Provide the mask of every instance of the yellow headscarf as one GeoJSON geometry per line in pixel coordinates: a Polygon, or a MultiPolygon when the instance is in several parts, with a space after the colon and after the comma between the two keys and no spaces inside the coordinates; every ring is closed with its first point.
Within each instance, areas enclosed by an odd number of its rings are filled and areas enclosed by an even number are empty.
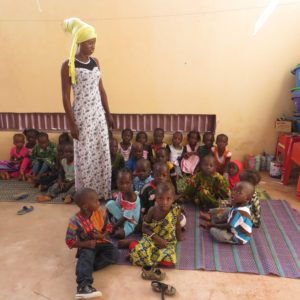
{"type": "Polygon", "coordinates": [[[65,31],[72,34],[73,38],[72,44],[70,52],[69,61],[68,66],[69,64],[69,75],[71,79],[72,84],[76,84],[75,71],[75,55],[77,50],[78,44],[82,43],[83,42],[97,37],[97,35],[94,27],[82,21],[78,18],[68,18],[70,19],[65,19],[63,23],[65,31]]]}

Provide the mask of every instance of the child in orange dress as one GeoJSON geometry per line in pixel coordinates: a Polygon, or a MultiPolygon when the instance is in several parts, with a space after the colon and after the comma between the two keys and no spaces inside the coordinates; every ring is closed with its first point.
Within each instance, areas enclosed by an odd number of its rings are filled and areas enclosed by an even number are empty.
{"type": "Polygon", "coordinates": [[[224,134],[219,134],[216,139],[216,146],[212,147],[211,150],[213,154],[216,159],[217,167],[217,172],[218,172],[223,175],[227,175],[223,173],[228,171],[228,165],[230,161],[232,154],[227,148],[228,142],[228,136],[224,134]]]}

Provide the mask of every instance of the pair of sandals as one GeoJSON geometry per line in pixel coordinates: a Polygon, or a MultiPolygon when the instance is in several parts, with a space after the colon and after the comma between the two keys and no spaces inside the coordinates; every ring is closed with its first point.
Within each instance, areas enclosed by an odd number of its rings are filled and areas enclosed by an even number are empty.
{"type": "Polygon", "coordinates": [[[152,267],[143,267],[141,277],[146,280],[152,280],[151,285],[153,291],[161,293],[161,299],[163,300],[165,299],[164,295],[172,296],[176,294],[176,290],[173,286],[160,282],[161,281],[165,279],[166,275],[166,273],[162,271],[158,268],[152,267]]]}

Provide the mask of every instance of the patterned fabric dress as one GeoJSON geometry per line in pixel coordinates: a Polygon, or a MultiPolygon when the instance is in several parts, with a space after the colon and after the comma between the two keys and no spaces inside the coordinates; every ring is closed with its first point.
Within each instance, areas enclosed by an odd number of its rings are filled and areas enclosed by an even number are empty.
{"type": "Polygon", "coordinates": [[[79,141],[74,139],[74,154],[75,176],[75,182],[76,190],[83,188],[91,188],[97,191],[100,197],[108,198],[110,194],[111,182],[111,161],[109,149],[109,141],[107,124],[99,90],[100,71],[95,61],[91,57],[88,63],[82,63],[75,59],[76,77],[76,85],[73,85],[74,99],[73,110],[75,121],[79,131],[79,141]]]}
{"type": "Polygon", "coordinates": [[[164,219],[158,221],[154,220],[148,224],[152,231],[168,242],[167,247],[161,249],[157,247],[152,238],[145,234],[143,236],[139,243],[134,247],[130,253],[130,258],[131,262],[135,265],[142,266],[157,266],[162,260],[170,263],[176,264],[176,246],[177,242],[176,235],[176,225],[179,211],[180,207],[178,205],[174,204],[169,212],[164,219]]]}

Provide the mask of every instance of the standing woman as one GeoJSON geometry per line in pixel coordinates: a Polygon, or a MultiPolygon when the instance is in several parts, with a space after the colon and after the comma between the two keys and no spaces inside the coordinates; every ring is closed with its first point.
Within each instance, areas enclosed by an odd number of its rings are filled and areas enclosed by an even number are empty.
{"type": "Polygon", "coordinates": [[[84,188],[91,188],[97,191],[100,197],[106,199],[110,196],[111,176],[111,165],[109,147],[108,127],[113,128],[113,120],[109,108],[106,94],[102,82],[99,63],[97,59],[90,57],[94,51],[97,36],[94,28],[77,18],[64,19],[64,27],[65,31],[72,34],[73,38],[69,59],[62,64],[61,73],[63,103],[71,133],[74,141],[75,186],[77,190],[84,188]],[[71,88],[72,86],[74,98],[72,107],[70,98],[71,88]]]}

